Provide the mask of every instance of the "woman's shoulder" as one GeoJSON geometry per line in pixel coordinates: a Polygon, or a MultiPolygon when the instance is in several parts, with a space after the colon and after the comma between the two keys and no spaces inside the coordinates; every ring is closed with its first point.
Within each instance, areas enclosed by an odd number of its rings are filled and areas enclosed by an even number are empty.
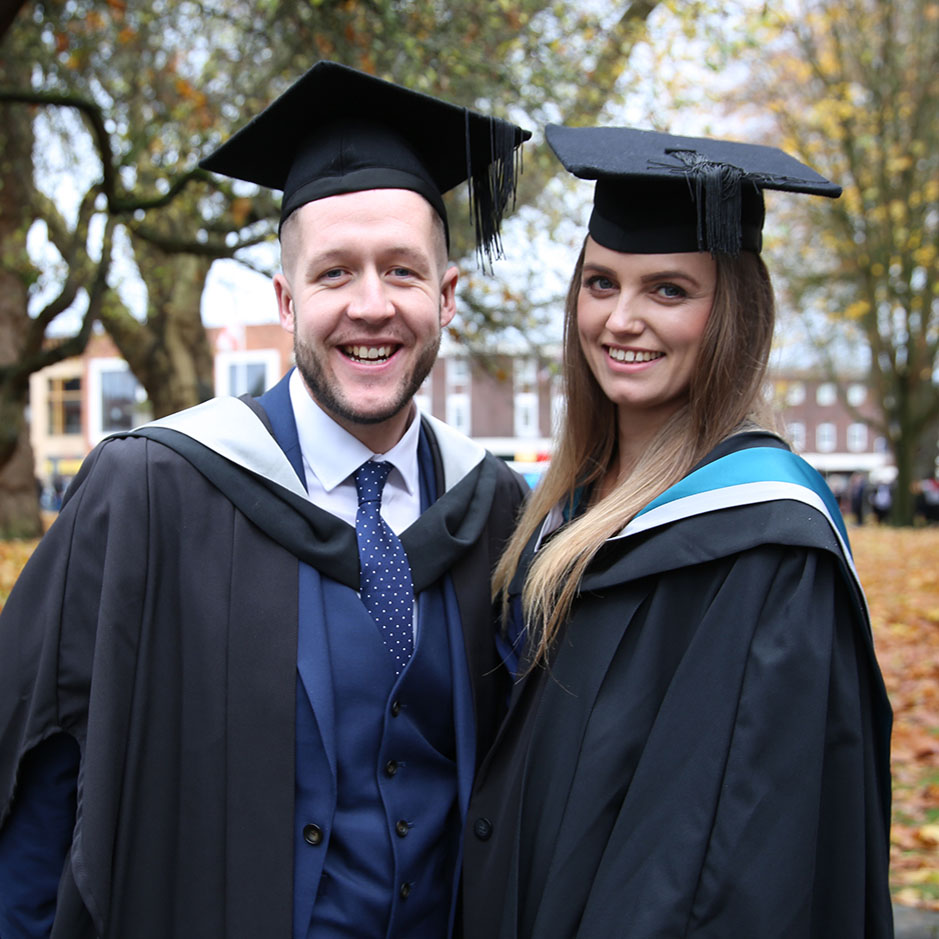
{"type": "Polygon", "coordinates": [[[734,433],[723,439],[703,458],[692,468],[691,473],[717,460],[732,454],[756,448],[768,448],[792,453],[790,447],[780,435],[769,429],[750,423],[743,425],[734,433]]]}

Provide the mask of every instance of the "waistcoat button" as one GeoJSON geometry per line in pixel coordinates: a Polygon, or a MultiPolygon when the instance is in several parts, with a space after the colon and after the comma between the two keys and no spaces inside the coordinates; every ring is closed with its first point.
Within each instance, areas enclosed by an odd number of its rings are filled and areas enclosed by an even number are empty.
{"type": "Polygon", "coordinates": [[[306,842],[313,846],[317,846],[321,844],[323,839],[323,833],[321,828],[315,824],[308,824],[303,829],[303,837],[306,842]]]}
{"type": "Polygon", "coordinates": [[[397,717],[399,715],[401,706],[399,700],[395,699],[392,703],[390,709],[392,717],[397,717]]]}
{"type": "Polygon", "coordinates": [[[397,821],[395,825],[395,830],[397,835],[402,838],[408,834],[410,826],[409,826],[408,822],[402,819],[397,821]]]}
{"type": "Polygon", "coordinates": [[[389,760],[386,764],[384,768],[385,775],[389,777],[393,777],[397,773],[399,766],[397,762],[393,760],[389,760]]]}
{"type": "Polygon", "coordinates": [[[490,837],[492,833],[492,824],[488,818],[480,817],[474,822],[473,829],[475,836],[482,841],[487,841],[490,837]]]}
{"type": "Polygon", "coordinates": [[[399,889],[399,896],[403,899],[407,899],[411,891],[411,885],[408,883],[402,883],[399,889]]]}

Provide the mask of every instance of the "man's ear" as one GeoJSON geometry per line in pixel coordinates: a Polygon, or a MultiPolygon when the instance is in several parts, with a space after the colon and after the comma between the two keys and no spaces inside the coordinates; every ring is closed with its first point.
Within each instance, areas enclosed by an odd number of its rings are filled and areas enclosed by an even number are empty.
{"type": "Polygon", "coordinates": [[[295,329],[295,313],[294,302],[287,279],[282,272],[278,272],[273,279],[274,287],[277,300],[280,324],[288,333],[293,333],[295,329]]]}
{"type": "Polygon", "coordinates": [[[441,328],[446,327],[456,314],[456,305],[455,290],[459,277],[458,269],[455,265],[451,265],[444,274],[441,283],[440,324],[441,328]]]}

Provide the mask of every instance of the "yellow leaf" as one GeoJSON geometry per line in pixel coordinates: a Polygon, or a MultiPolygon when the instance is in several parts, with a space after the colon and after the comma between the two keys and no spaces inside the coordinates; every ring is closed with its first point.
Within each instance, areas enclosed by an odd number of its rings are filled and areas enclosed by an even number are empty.
{"type": "Polygon", "coordinates": [[[939,846],[939,824],[928,824],[919,828],[916,833],[917,839],[924,844],[932,846],[939,846]]]}

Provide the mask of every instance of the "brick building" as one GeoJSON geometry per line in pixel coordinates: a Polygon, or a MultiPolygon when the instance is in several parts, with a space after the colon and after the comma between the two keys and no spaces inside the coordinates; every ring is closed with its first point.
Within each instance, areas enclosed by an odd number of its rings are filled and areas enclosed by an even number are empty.
{"type": "MultiPolygon", "coordinates": [[[[499,456],[514,462],[533,479],[550,454],[552,431],[561,402],[559,381],[552,366],[529,355],[507,351],[480,361],[445,341],[439,358],[415,398],[419,407],[476,439],[499,456]]],[[[149,419],[145,395],[108,337],[96,334],[81,357],[61,362],[32,376],[30,422],[37,477],[49,485],[55,477],[73,477],[86,453],[108,433],[130,428],[149,419]]],[[[836,489],[852,472],[885,473],[890,462],[884,441],[862,419],[876,415],[876,405],[862,381],[847,382],[842,399],[833,383],[813,375],[777,374],[769,386],[793,446],[830,479],[836,489]]],[[[292,363],[292,337],[276,323],[208,329],[215,356],[215,391],[217,395],[259,393],[274,384],[292,363]]]]}
{"type": "Polygon", "coordinates": [[[831,478],[858,472],[866,474],[889,475],[892,460],[885,440],[868,422],[877,420],[879,409],[866,384],[861,379],[847,379],[840,387],[828,379],[814,374],[794,373],[777,373],[770,378],[773,399],[792,447],[821,472],[831,478]]]}
{"type": "MultiPolygon", "coordinates": [[[[60,362],[30,377],[30,430],[37,477],[49,486],[56,477],[67,479],[75,474],[84,456],[107,434],[136,426],[150,419],[145,393],[107,335],[94,335],[82,356],[60,362]]],[[[418,406],[474,437],[501,456],[529,463],[545,457],[549,450],[556,385],[549,370],[532,358],[498,354],[484,363],[445,349],[417,395],[418,406]]],[[[257,394],[272,386],[292,364],[292,337],[276,323],[207,329],[215,357],[215,394],[237,395],[247,391],[257,394]]]]}

